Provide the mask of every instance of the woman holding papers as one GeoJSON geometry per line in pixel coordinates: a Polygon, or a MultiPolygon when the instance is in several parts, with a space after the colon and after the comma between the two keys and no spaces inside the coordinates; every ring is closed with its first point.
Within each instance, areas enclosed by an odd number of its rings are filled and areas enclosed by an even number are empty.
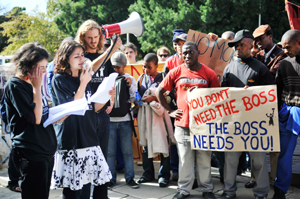
{"type": "MultiPolygon", "coordinates": [[[[58,150],[55,155],[55,162],[52,179],[52,186],[63,188],[63,199],[90,198],[90,183],[95,185],[93,196],[94,199],[107,199],[107,188],[103,185],[111,180],[111,174],[100,147],[96,132],[96,112],[102,108],[105,104],[93,103],[89,100],[92,92],[90,83],[92,76],[92,72],[89,67],[85,67],[84,49],[83,46],[75,41],[65,41],[60,46],[54,60],[56,64],[54,71],[55,74],[52,80],[52,95],[53,105],[55,106],[83,98],[87,99],[89,107],[84,116],[72,115],[65,117],[63,122],[54,125],[58,143],[58,150]]],[[[110,93],[112,100],[115,96],[114,88],[110,93]]]]}
{"type": "Polygon", "coordinates": [[[54,130],[52,124],[44,129],[43,123],[48,117],[49,110],[46,98],[42,94],[42,73],[45,73],[49,55],[44,47],[37,43],[27,43],[18,49],[14,55],[12,60],[16,68],[15,76],[6,83],[4,96],[6,103],[7,116],[11,133],[12,147],[11,156],[16,167],[20,172],[21,176],[19,180],[19,184],[22,192],[22,199],[29,199],[36,198],[43,199],[47,199],[49,195],[50,182],[54,161],[53,156],[56,150],[57,143],[54,130]]]}

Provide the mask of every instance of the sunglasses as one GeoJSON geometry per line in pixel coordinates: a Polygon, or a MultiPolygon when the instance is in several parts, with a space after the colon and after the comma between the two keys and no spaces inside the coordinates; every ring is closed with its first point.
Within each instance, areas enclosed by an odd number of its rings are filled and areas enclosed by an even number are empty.
{"type": "Polygon", "coordinates": [[[169,56],[166,54],[162,54],[158,56],[162,57],[166,57],[165,58],[169,56]]]}

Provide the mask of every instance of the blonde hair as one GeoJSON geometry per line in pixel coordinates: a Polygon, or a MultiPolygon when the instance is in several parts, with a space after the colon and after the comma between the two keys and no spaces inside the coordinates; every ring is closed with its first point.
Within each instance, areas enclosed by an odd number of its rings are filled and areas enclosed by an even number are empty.
{"type": "Polygon", "coordinates": [[[103,52],[104,40],[101,33],[101,28],[98,24],[98,23],[93,20],[89,19],[90,20],[85,21],[79,28],[77,32],[75,40],[83,46],[85,50],[84,49],[84,53],[87,53],[87,45],[84,39],[84,37],[87,31],[95,28],[99,30],[99,41],[97,47],[97,53],[101,53],[103,52]]]}
{"type": "Polygon", "coordinates": [[[157,56],[159,56],[160,52],[163,52],[168,54],[169,57],[171,55],[170,50],[166,47],[164,46],[160,48],[157,50],[157,56]]]}

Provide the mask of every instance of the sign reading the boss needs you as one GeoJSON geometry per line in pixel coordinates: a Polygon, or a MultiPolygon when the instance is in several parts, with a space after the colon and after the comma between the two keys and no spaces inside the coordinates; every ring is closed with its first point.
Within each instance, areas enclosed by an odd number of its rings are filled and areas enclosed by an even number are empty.
{"type": "Polygon", "coordinates": [[[254,86],[247,89],[239,88],[207,88],[195,89],[191,92],[188,92],[188,102],[190,109],[190,117],[191,145],[192,149],[204,150],[223,151],[280,151],[278,119],[276,85],[271,85],[269,86],[254,86]]]}

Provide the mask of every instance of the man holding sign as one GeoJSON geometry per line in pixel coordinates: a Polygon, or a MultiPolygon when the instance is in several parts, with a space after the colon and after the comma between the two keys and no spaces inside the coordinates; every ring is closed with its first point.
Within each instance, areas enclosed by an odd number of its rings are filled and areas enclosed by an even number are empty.
{"type": "Polygon", "coordinates": [[[204,198],[209,199],[214,199],[215,197],[213,193],[213,184],[211,176],[211,151],[191,150],[189,123],[189,108],[187,102],[187,91],[193,87],[204,88],[215,87],[219,87],[218,79],[214,71],[203,64],[198,62],[199,51],[197,45],[193,42],[188,41],[182,47],[184,64],[178,66],[170,71],[158,88],[157,95],[160,102],[164,108],[166,108],[171,117],[175,118],[175,138],[177,142],[177,146],[179,158],[179,169],[178,192],[172,199],[183,199],[189,196],[194,182],[194,170],[195,156],[196,158],[196,163],[197,179],[203,193],[204,198]],[[165,99],[164,94],[167,90],[169,91],[174,87],[177,91],[177,102],[178,110],[172,110],[165,99]]]}
{"type": "MultiPolygon", "coordinates": [[[[262,63],[258,61],[251,57],[251,50],[253,46],[252,44],[254,39],[252,33],[248,30],[241,30],[236,33],[234,40],[233,40],[228,43],[229,47],[234,47],[237,52],[238,59],[226,66],[226,67],[223,73],[222,87],[242,87],[247,88],[251,86],[268,85],[273,84],[274,81],[271,74],[266,66],[262,63]]],[[[266,158],[266,152],[250,152],[251,159],[252,163],[252,168],[258,185],[253,188],[254,195],[258,199],[262,199],[267,198],[268,193],[270,188],[269,181],[266,158]]],[[[237,169],[239,161],[239,158],[242,152],[225,152],[225,167],[224,171],[225,175],[224,184],[224,193],[222,194],[222,198],[229,199],[236,198],[236,181],[237,169]]]]}

